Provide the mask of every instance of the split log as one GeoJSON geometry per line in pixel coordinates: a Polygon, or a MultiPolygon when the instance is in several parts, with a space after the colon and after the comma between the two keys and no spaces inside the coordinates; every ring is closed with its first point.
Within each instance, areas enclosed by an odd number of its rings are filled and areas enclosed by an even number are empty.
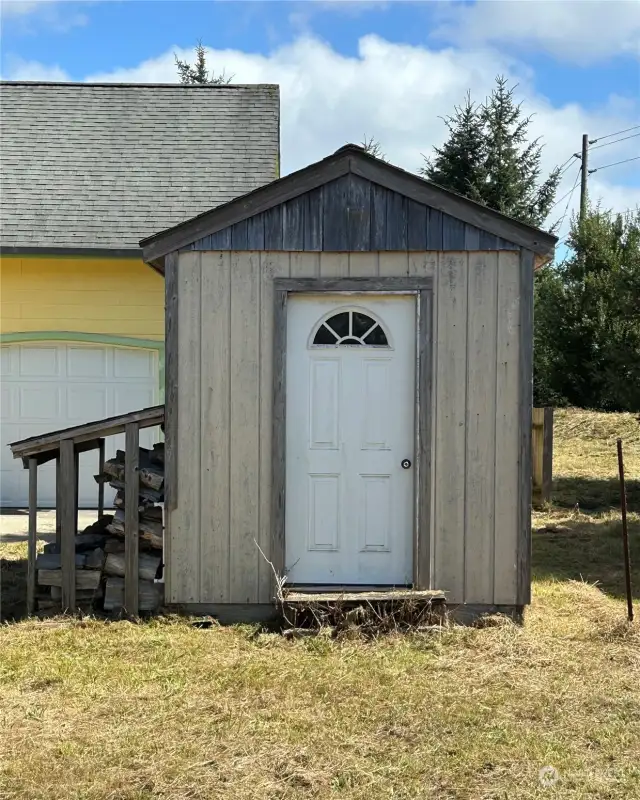
{"type": "Polygon", "coordinates": [[[86,555],[85,569],[102,570],[105,560],[105,551],[101,548],[97,548],[86,555]]]}
{"type": "MultiPolygon", "coordinates": [[[[142,449],[139,470],[140,482],[144,486],[155,491],[160,491],[164,483],[164,468],[158,464],[154,464],[150,459],[148,455],[149,451],[146,451],[147,455],[146,459],[142,457],[142,449]]],[[[125,477],[124,452],[119,450],[116,458],[105,461],[103,468],[104,472],[110,479],[114,479],[119,482],[124,483],[125,477]]]]}
{"type": "Polygon", "coordinates": [[[75,546],[76,552],[87,552],[96,548],[97,547],[103,547],[107,537],[106,533],[85,532],[78,534],[75,538],[75,546]]]}
{"type": "MultiPolygon", "coordinates": [[[[150,515],[147,511],[139,517],[139,534],[141,538],[149,542],[151,546],[161,550],[163,543],[163,529],[161,520],[162,510],[158,508],[160,520],[156,519],[156,514],[150,515]]],[[[115,513],[113,521],[109,527],[109,531],[114,534],[120,536],[124,536],[124,519],[125,515],[123,510],[119,509],[115,513]]]]}
{"type": "MultiPolygon", "coordinates": [[[[35,564],[36,570],[61,570],[61,554],[46,552],[41,554],[37,555],[35,564]]],[[[76,567],[81,568],[85,566],[86,560],[86,556],[77,552],[75,555],[75,563],[76,567]]]]}
{"type": "MultiPolygon", "coordinates": [[[[146,553],[140,553],[138,561],[139,567],[138,572],[139,576],[142,580],[153,581],[157,574],[161,561],[160,556],[153,556],[146,553]]],[[[104,571],[106,575],[124,577],[125,573],[125,558],[124,553],[108,553],[104,566],[104,571]]]]}
{"type": "MultiPolygon", "coordinates": [[[[78,570],[76,573],[76,589],[95,590],[100,583],[101,573],[95,570],[78,570]]],[[[40,585],[62,587],[62,570],[46,570],[42,569],[37,571],[38,583],[40,585]]]]}
{"type": "MultiPolygon", "coordinates": [[[[156,491],[140,485],[139,492],[139,504],[163,502],[164,496],[163,491],[156,491]]],[[[115,479],[110,479],[104,476],[94,476],[97,482],[102,482],[109,483],[110,486],[118,492],[122,492],[124,495],[124,481],[120,481],[115,479]]],[[[124,506],[124,501],[121,505],[124,506]]]]}
{"type": "Polygon", "coordinates": [[[111,553],[124,553],[125,549],[125,545],[123,540],[115,538],[109,538],[105,544],[104,552],[108,554],[111,553]]]}
{"type": "MultiPolygon", "coordinates": [[[[76,590],[76,599],[80,601],[98,601],[102,599],[103,593],[103,588],[100,584],[95,590],[76,590]]],[[[56,586],[51,586],[51,595],[52,600],[59,602],[61,601],[61,588],[56,586]]]]}
{"type": "MultiPolygon", "coordinates": [[[[141,581],[139,584],[139,611],[155,611],[162,603],[162,599],[163,595],[161,585],[155,584],[149,581],[141,581]]],[[[122,608],[124,603],[124,579],[120,577],[109,577],[106,582],[104,602],[104,611],[110,611],[117,610],[122,608]]]]}
{"type": "Polygon", "coordinates": [[[153,450],[151,454],[151,461],[160,464],[164,466],[165,460],[165,446],[164,442],[160,442],[153,445],[153,450]]]}

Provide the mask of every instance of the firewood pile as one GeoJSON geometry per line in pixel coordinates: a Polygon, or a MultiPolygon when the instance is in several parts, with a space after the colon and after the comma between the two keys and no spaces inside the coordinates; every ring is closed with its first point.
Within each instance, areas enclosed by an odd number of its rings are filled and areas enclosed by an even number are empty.
{"type": "MultiPolygon", "coordinates": [[[[116,490],[114,501],[115,512],[104,515],[76,536],[75,545],[76,580],[76,603],[78,608],[86,613],[121,611],[124,600],[125,553],[124,530],[124,489],[125,453],[117,450],[115,458],[105,461],[103,474],[94,476],[97,482],[106,483],[116,490]]],[[[158,443],[151,450],[139,448],[139,493],[138,502],[139,524],[139,612],[154,612],[163,602],[162,584],[153,582],[162,576],[163,517],[161,507],[156,504],[164,501],[164,443],[158,443]]],[[[60,546],[56,543],[44,545],[44,551],[36,558],[38,611],[60,611],[62,579],[60,546]]]]}

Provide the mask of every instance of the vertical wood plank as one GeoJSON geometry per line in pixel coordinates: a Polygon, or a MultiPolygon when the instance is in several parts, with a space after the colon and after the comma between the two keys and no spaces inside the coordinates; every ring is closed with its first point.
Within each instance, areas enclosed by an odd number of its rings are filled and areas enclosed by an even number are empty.
{"type": "Polygon", "coordinates": [[[62,608],[63,612],[74,613],[76,608],[75,591],[75,537],[76,533],[75,524],[76,516],[74,507],[76,490],[74,445],[72,440],[68,439],[60,442],[60,502],[61,528],[62,608]]]}
{"type": "Polygon", "coordinates": [[[345,175],[324,185],[323,190],[323,227],[324,249],[328,251],[348,251],[349,247],[348,236],[347,216],[349,181],[349,176],[345,175]]]}
{"type": "Polygon", "coordinates": [[[494,250],[498,249],[498,237],[495,235],[481,229],[480,228],[479,239],[479,250],[494,250]]]}
{"type": "Polygon", "coordinates": [[[554,410],[551,406],[544,409],[544,428],[543,451],[543,482],[542,489],[543,499],[546,503],[551,501],[553,472],[553,436],[554,410]]]}
{"type": "Polygon", "coordinates": [[[498,253],[497,345],[496,400],[495,507],[495,531],[494,604],[516,605],[517,597],[517,547],[519,480],[517,465],[519,456],[518,421],[519,374],[519,306],[520,282],[518,253],[498,253]]]}
{"type": "Polygon", "coordinates": [[[379,263],[378,254],[370,252],[364,253],[348,253],[349,263],[349,277],[374,277],[378,275],[379,263]]]}
{"type": "Polygon", "coordinates": [[[436,252],[426,252],[422,253],[409,253],[408,263],[409,276],[430,277],[435,276],[437,272],[438,256],[436,252]]]}
{"type": "Polygon", "coordinates": [[[139,514],[138,510],[139,496],[139,423],[127,423],[125,430],[125,568],[124,591],[124,606],[128,615],[137,617],[139,612],[138,592],[139,534],[139,514]]]}
{"type": "Polygon", "coordinates": [[[517,605],[529,604],[531,600],[531,432],[531,422],[533,394],[533,289],[535,256],[533,252],[523,249],[520,254],[520,328],[519,333],[520,365],[519,386],[519,470],[520,474],[517,572],[518,577],[517,605]]]}
{"type": "Polygon", "coordinates": [[[449,601],[453,603],[464,602],[464,586],[465,470],[466,373],[467,311],[467,259],[465,254],[442,253],[439,258],[437,282],[438,308],[437,330],[436,397],[437,414],[435,435],[436,443],[436,469],[434,538],[435,586],[447,592],[449,601]]]}
{"type": "Polygon", "coordinates": [[[543,501],[544,461],[544,408],[532,408],[532,499],[533,505],[539,507],[543,501]]]}
{"type": "Polygon", "coordinates": [[[79,453],[74,450],[74,456],[75,462],[74,467],[75,479],[74,502],[74,526],[75,532],[77,535],[79,523],[79,453]]]}
{"type": "Polygon", "coordinates": [[[293,250],[300,251],[304,249],[305,197],[302,195],[284,203],[282,212],[283,220],[283,248],[286,250],[293,250]]]}
{"type": "Polygon", "coordinates": [[[199,239],[193,243],[190,246],[180,249],[185,250],[210,250],[211,248],[212,239],[211,235],[208,235],[199,239]]]}
{"type": "Polygon", "coordinates": [[[371,211],[371,201],[370,182],[354,174],[349,174],[348,179],[349,183],[348,198],[348,250],[353,251],[368,251],[370,247],[371,211]]]}
{"type": "Polygon", "coordinates": [[[379,274],[381,277],[402,276],[407,276],[409,273],[409,256],[407,252],[386,252],[384,251],[379,254],[379,274]]]}
{"type": "Polygon", "coordinates": [[[199,602],[201,537],[200,522],[201,503],[200,492],[200,479],[202,434],[200,409],[201,399],[201,263],[204,256],[200,253],[182,253],[180,257],[178,272],[178,340],[177,381],[179,394],[177,427],[179,434],[177,441],[177,504],[170,521],[170,545],[171,559],[168,563],[171,591],[171,603],[199,602]]]}
{"type": "Polygon", "coordinates": [[[244,219],[234,224],[231,228],[231,248],[234,250],[246,250],[248,247],[248,220],[244,219]]]}
{"type": "Polygon", "coordinates": [[[377,184],[371,184],[371,251],[381,251],[386,249],[386,230],[387,198],[388,190],[377,184]]]}
{"type": "Polygon", "coordinates": [[[318,277],[320,273],[320,268],[321,252],[291,252],[290,257],[290,269],[291,277],[299,278],[312,277],[318,277]]]}
{"type": "Polygon", "coordinates": [[[475,251],[480,250],[480,230],[476,227],[469,224],[465,224],[465,249],[469,251],[475,251]]]}
{"type": "MultiPolygon", "coordinates": [[[[286,447],[286,353],[287,331],[287,291],[276,290],[274,294],[273,384],[272,455],[272,512],[271,559],[274,569],[278,576],[284,576],[285,558],[285,523],[286,479],[285,461],[286,447]]],[[[272,581],[272,588],[276,590],[275,577],[272,581]]]]}
{"type": "Polygon", "coordinates": [[[264,245],[266,250],[283,250],[283,218],[282,205],[278,205],[269,209],[264,212],[264,245]]]}
{"type": "Polygon", "coordinates": [[[466,465],[465,520],[465,602],[492,604],[494,595],[494,586],[495,448],[496,403],[496,338],[498,261],[497,254],[469,253],[469,262],[467,353],[466,465]]]}
{"type": "Polygon", "coordinates": [[[59,452],[56,458],[56,529],[55,534],[56,540],[56,544],[60,549],[61,545],[61,528],[62,512],[61,489],[62,484],[61,477],[61,458],[59,452]]]}
{"type": "Polygon", "coordinates": [[[418,251],[425,251],[427,248],[427,207],[424,205],[413,200],[407,200],[407,207],[408,216],[407,223],[407,246],[409,250],[418,251]]]}
{"type": "Polygon", "coordinates": [[[35,564],[37,555],[37,491],[38,463],[36,458],[29,458],[29,509],[28,532],[27,559],[27,613],[30,617],[34,612],[35,608],[36,570],[35,564]]]}
{"type": "Polygon", "coordinates": [[[465,250],[465,223],[458,219],[444,213],[443,218],[443,250],[465,250]]]}
{"type": "Polygon", "coordinates": [[[165,592],[167,600],[172,599],[172,559],[171,550],[173,515],[177,501],[178,475],[178,400],[179,393],[178,380],[179,335],[178,322],[178,275],[177,271],[179,258],[178,253],[170,253],[165,258],[165,406],[164,433],[165,446],[164,519],[164,543],[163,552],[165,592]]]}
{"type": "Polygon", "coordinates": [[[230,307],[231,255],[228,251],[203,255],[201,285],[201,323],[202,337],[200,363],[201,379],[201,424],[203,443],[200,456],[200,471],[201,523],[202,537],[199,566],[200,576],[200,601],[229,603],[230,518],[229,497],[230,423],[230,307]]]}
{"type": "MultiPolygon", "coordinates": [[[[99,442],[98,455],[98,474],[101,475],[104,473],[105,457],[105,439],[101,438],[99,442]]],[[[104,482],[100,481],[98,484],[98,518],[102,517],[104,514],[104,482]]]]}
{"type": "Polygon", "coordinates": [[[255,253],[232,253],[231,276],[230,403],[230,521],[231,540],[230,547],[230,603],[256,603],[258,595],[258,562],[259,554],[256,544],[258,532],[259,486],[259,341],[260,319],[258,299],[259,285],[259,256],[255,253]]]}
{"type": "MultiPolygon", "coordinates": [[[[274,341],[280,334],[275,330],[274,311],[274,295],[273,278],[290,277],[289,253],[262,253],[260,257],[260,353],[259,358],[260,380],[260,457],[259,528],[258,543],[266,558],[272,560],[271,548],[272,532],[273,483],[272,475],[273,391],[273,367],[274,341]]],[[[258,562],[258,602],[267,603],[273,600],[273,575],[270,565],[259,553],[258,562]]]]}
{"type": "Polygon", "coordinates": [[[264,250],[264,214],[257,214],[247,219],[247,246],[249,250],[264,250]]]}
{"type": "Polygon", "coordinates": [[[399,193],[390,191],[387,195],[386,236],[386,250],[407,250],[407,198],[399,193]]]}
{"type": "Polygon", "coordinates": [[[433,208],[429,208],[427,222],[427,249],[433,251],[439,251],[443,250],[443,233],[442,212],[433,208]]]}
{"type": "Polygon", "coordinates": [[[231,248],[231,227],[227,227],[211,235],[211,241],[210,245],[212,250],[227,250],[231,248]]]}
{"type": "MultiPolygon", "coordinates": [[[[345,252],[327,253],[323,251],[320,255],[320,277],[347,277],[349,274],[349,253],[345,252]]],[[[375,257],[378,255],[373,253],[370,256],[375,257]]]]}
{"type": "Polygon", "coordinates": [[[305,195],[306,200],[305,215],[304,246],[304,250],[309,251],[318,251],[322,250],[323,244],[323,188],[322,186],[312,190],[305,195]]]}

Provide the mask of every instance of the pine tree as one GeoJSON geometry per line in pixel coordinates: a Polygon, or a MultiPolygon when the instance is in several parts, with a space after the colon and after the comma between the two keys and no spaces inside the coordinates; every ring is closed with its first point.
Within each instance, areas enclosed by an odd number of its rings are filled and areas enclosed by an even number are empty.
{"type": "Polygon", "coordinates": [[[559,170],[555,169],[543,182],[539,182],[541,171],[540,164],[543,148],[538,139],[528,142],[531,117],[524,117],[521,104],[515,102],[514,95],[516,87],[509,87],[506,77],[497,76],[494,91],[482,105],[473,104],[469,92],[462,107],[455,107],[454,114],[444,118],[449,132],[449,138],[441,148],[434,148],[435,156],[431,159],[425,157],[425,164],[420,171],[427,179],[526,223],[539,226],[544,222],[552,206],[559,180],[559,170]]]}
{"type": "Polygon", "coordinates": [[[567,404],[607,411],[640,411],[640,226],[640,210],[624,215],[616,215],[597,208],[589,209],[582,224],[574,217],[568,241],[572,254],[559,265],[543,268],[536,277],[536,293],[534,358],[536,403],[567,404]]]}
{"type": "Polygon", "coordinates": [[[224,71],[219,75],[209,71],[206,62],[207,51],[200,40],[196,47],[196,60],[194,66],[181,60],[175,55],[175,61],[181,83],[186,85],[201,84],[226,85],[230,83],[233,78],[225,75],[224,71]]]}
{"type": "Polygon", "coordinates": [[[371,137],[369,138],[365,135],[361,144],[361,146],[365,152],[383,161],[388,162],[388,159],[386,155],[383,151],[380,142],[371,137]]]}
{"type": "Polygon", "coordinates": [[[485,137],[480,109],[472,102],[469,91],[462,106],[454,106],[454,114],[442,118],[449,132],[449,138],[441,148],[434,147],[435,155],[433,159],[425,158],[425,164],[419,172],[434,183],[482,203],[482,185],[485,181],[485,137]]]}

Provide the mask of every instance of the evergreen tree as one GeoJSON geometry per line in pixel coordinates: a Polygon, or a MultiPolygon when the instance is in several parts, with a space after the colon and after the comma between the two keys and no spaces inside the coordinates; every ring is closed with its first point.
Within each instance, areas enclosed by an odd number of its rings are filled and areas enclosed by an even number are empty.
{"type": "Polygon", "coordinates": [[[361,146],[365,152],[383,161],[388,162],[388,159],[386,155],[383,151],[380,142],[371,137],[369,138],[365,135],[361,144],[361,146]]]}
{"type": "Polygon", "coordinates": [[[425,164],[419,171],[424,177],[441,186],[482,203],[482,185],[486,182],[485,165],[486,154],[485,135],[480,109],[472,102],[469,91],[462,106],[454,106],[454,114],[442,118],[449,132],[449,138],[441,148],[434,147],[435,157],[431,159],[425,157],[425,164]]]}
{"type": "Polygon", "coordinates": [[[189,85],[198,84],[226,85],[231,82],[232,77],[226,77],[224,71],[219,75],[209,71],[206,62],[206,58],[207,52],[200,40],[196,47],[196,60],[194,66],[181,60],[175,55],[175,61],[181,83],[189,85]]]}
{"type": "Polygon", "coordinates": [[[541,404],[567,404],[607,411],[640,411],[640,209],[625,216],[590,207],[582,224],[573,218],[568,243],[573,253],[560,265],[544,267],[536,277],[534,366],[535,370],[535,402],[541,404]]]}
{"type": "Polygon", "coordinates": [[[538,139],[528,142],[528,136],[531,117],[523,116],[522,106],[514,100],[515,87],[509,87],[506,77],[498,76],[491,96],[481,105],[474,104],[468,93],[463,106],[455,107],[454,114],[443,119],[449,131],[449,138],[441,148],[434,148],[435,157],[425,159],[425,164],[420,171],[426,178],[446,188],[464,195],[523,222],[538,226],[543,223],[552,206],[559,180],[559,169],[555,170],[540,184],[542,146],[538,139]]]}

